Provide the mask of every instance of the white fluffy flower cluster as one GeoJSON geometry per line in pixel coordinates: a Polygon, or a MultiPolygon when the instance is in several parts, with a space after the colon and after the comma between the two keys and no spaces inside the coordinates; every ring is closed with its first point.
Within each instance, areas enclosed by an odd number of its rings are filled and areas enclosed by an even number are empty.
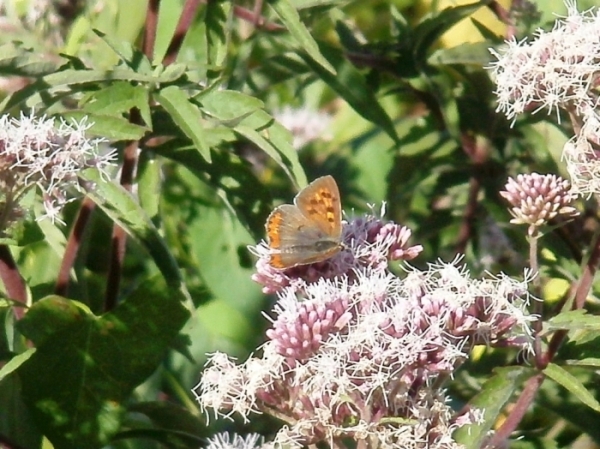
{"type": "Polygon", "coordinates": [[[256,434],[251,434],[245,437],[236,434],[220,433],[210,439],[205,449],[266,449],[270,446],[264,444],[260,435],[256,434]]]}
{"type": "Polygon", "coordinates": [[[49,119],[23,115],[18,119],[5,115],[0,118],[0,183],[2,215],[2,229],[6,229],[6,225],[20,215],[18,204],[27,192],[36,187],[41,194],[46,216],[55,220],[65,204],[75,199],[71,193],[81,190],[78,180],[78,174],[83,169],[96,167],[103,175],[115,158],[115,152],[100,155],[98,146],[104,139],[89,139],[84,135],[91,125],[85,121],[68,123],[62,120],[49,119]]]}
{"type": "Polygon", "coordinates": [[[592,9],[584,12],[577,11],[575,2],[567,2],[568,13],[566,17],[557,21],[550,33],[539,30],[531,41],[511,39],[501,53],[491,50],[498,60],[492,64],[498,100],[498,110],[514,121],[517,115],[527,111],[536,112],[545,108],[550,113],[555,112],[559,121],[561,110],[571,117],[576,134],[564,147],[563,154],[574,192],[584,195],[600,193],[600,161],[599,146],[600,116],[597,109],[599,102],[597,91],[600,61],[600,11],[592,9]]]}
{"type": "Polygon", "coordinates": [[[525,309],[529,299],[526,282],[518,282],[506,276],[481,280],[474,279],[455,263],[432,265],[427,271],[411,270],[403,280],[388,272],[366,269],[350,281],[344,277],[331,280],[322,279],[307,286],[298,298],[299,292],[291,288],[281,291],[274,312],[273,325],[267,333],[269,340],[263,347],[262,357],[251,357],[240,366],[222,353],[213,354],[195,392],[203,410],[212,409],[218,417],[236,413],[246,418],[253,412],[272,414],[288,424],[276,435],[275,444],[299,446],[346,439],[378,441],[381,446],[439,449],[455,449],[459,447],[451,436],[457,427],[479,421],[481,412],[473,409],[466,415],[456,416],[441,386],[464,361],[474,344],[511,345],[529,352],[532,340],[529,324],[535,319],[525,309]]]}
{"type": "Polygon", "coordinates": [[[594,14],[592,10],[583,13],[576,10],[575,3],[568,3],[568,15],[562,20],[557,21],[552,31],[548,32],[539,29],[532,40],[516,41],[514,38],[506,42],[506,46],[501,53],[491,50],[498,60],[491,65],[497,86],[498,110],[503,111],[510,120],[523,112],[547,109],[549,113],[556,112],[559,120],[559,109],[573,110],[578,114],[596,106],[591,90],[594,89],[600,55],[600,14],[594,14]]]}

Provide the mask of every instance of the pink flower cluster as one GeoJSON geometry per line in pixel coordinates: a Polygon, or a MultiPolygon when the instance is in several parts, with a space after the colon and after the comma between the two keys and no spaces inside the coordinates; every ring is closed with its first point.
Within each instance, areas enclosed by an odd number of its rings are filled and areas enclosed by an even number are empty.
{"type": "Polygon", "coordinates": [[[377,271],[386,271],[390,261],[400,260],[409,261],[416,257],[423,249],[421,245],[409,246],[408,241],[412,234],[409,228],[392,223],[386,223],[374,215],[367,215],[344,222],[342,242],[346,248],[328,260],[314,264],[298,266],[284,270],[273,268],[269,263],[270,249],[265,241],[250,249],[259,257],[256,267],[256,272],[251,278],[263,286],[263,292],[267,294],[276,293],[289,286],[294,290],[302,290],[306,285],[321,279],[331,279],[342,276],[353,278],[356,270],[371,268],[377,271]]]}
{"type": "Polygon", "coordinates": [[[527,281],[518,282],[504,275],[480,280],[472,278],[457,262],[433,264],[425,271],[409,268],[405,276],[399,277],[388,270],[389,260],[414,258],[421,250],[421,246],[407,246],[409,229],[368,216],[352,220],[344,226],[344,242],[347,248],[325,262],[278,271],[268,267],[268,248],[262,243],[254,251],[263,257],[258,261],[255,279],[262,282],[268,292],[278,291],[278,301],[272,313],[272,324],[261,353],[238,365],[223,353],[213,354],[195,393],[204,410],[213,410],[216,415],[227,416],[235,413],[247,418],[253,412],[272,414],[286,423],[271,443],[276,447],[296,447],[324,442],[341,448],[347,439],[372,441],[374,446],[384,446],[438,449],[459,449],[451,435],[457,428],[480,420],[483,414],[476,409],[462,415],[453,411],[442,386],[466,359],[475,344],[510,346],[529,352],[532,342],[530,323],[535,319],[525,311],[528,303],[527,281]]]}

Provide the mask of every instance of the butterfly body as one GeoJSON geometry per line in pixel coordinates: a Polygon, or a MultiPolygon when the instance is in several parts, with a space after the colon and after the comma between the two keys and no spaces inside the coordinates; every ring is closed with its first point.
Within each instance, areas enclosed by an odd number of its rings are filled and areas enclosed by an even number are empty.
{"type": "Polygon", "coordinates": [[[323,261],[333,256],[342,249],[341,239],[342,235],[341,206],[339,191],[334,179],[330,176],[325,176],[314,181],[301,191],[296,197],[293,205],[289,204],[278,206],[268,217],[266,227],[269,246],[271,250],[270,263],[275,268],[288,268],[323,261]]]}

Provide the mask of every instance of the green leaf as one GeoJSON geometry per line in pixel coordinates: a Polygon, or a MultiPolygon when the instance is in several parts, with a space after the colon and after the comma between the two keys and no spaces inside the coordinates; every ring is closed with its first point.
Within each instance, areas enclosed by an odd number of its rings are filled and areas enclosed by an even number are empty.
{"type": "Polygon", "coordinates": [[[420,69],[417,64],[414,53],[415,39],[413,26],[403,14],[396,8],[391,8],[392,28],[392,34],[396,43],[393,49],[393,53],[390,55],[395,64],[392,69],[399,78],[408,79],[417,77],[420,73],[420,69]]]}
{"type": "Polygon", "coordinates": [[[149,103],[149,93],[147,87],[140,85],[132,85],[131,83],[120,81],[93,93],[87,97],[86,101],[83,107],[85,111],[101,115],[115,116],[121,118],[123,114],[128,114],[133,107],[138,109],[145,123],[149,128],[152,124],[149,103]]]}
{"type": "Polygon", "coordinates": [[[252,257],[246,246],[255,242],[247,231],[230,211],[222,207],[199,207],[199,212],[196,218],[188,223],[190,238],[190,248],[197,261],[202,278],[215,296],[223,299],[230,305],[239,305],[249,302],[256,303],[257,298],[261,297],[260,286],[251,279],[254,269],[251,263],[252,257]],[[248,263],[240,263],[245,259],[248,263]]]}
{"type": "Polygon", "coordinates": [[[466,449],[478,449],[482,447],[502,410],[512,399],[516,391],[520,391],[524,382],[528,379],[536,374],[535,370],[528,368],[520,367],[494,368],[494,376],[484,383],[479,393],[469,401],[469,406],[483,411],[484,415],[481,424],[473,424],[461,427],[453,435],[455,441],[460,444],[464,445],[466,449]]]}
{"type": "Polygon", "coordinates": [[[5,112],[22,103],[27,101],[30,98],[34,98],[39,96],[40,92],[46,91],[48,87],[46,84],[41,81],[37,81],[17,91],[12,94],[5,97],[0,104],[0,112],[5,113],[5,112]]]}
{"type": "MultiPolygon", "coordinates": [[[[558,419],[568,424],[580,434],[587,434],[596,441],[600,441],[600,430],[598,424],[600,417],[600,413],[591,410],[588,406],[583,404],[575,395],[570,393],[557,382],[549,381],[545,381],[536,396],[535,407],[535,417],[543,416],[546,423],[555,423],[558,419]]],[[[579,367],[570,367],[569,372],[574,375],[592,391],[595,397],[598,397],[598,389],[597,374],[591,369],[579,367]]]]}
{"type": "Polygon", "coordinates": [[[234,128],[236,132],[254,144],[277,162],[277,163],[284,171],[290,179],[294,179],[294,177],[278,151],[269,140],[253,129],[242,125],[240,125],[234,128]]]}
{"type": "Polygon", "coordinates": [[[527,435],[522,438],[524,439],[510,439],[510,449],[564,449],[563,445],[559,444],[553,436],[538,435],[540,436],[527,435]]]}
{"type": "Polygon", "coordinates": [[[168,82],[159,76],[140,74],[126,67],[120,67],[113,70],[82,70],[68,69],[47,75],[35,82],[9,96],[3,100],[0,106],[1,110],[7,110],[26,101],[31,97],[34,97],[55,88],[63,89],[69,87],[77,87],[86,85],[101,84],[105,84],[107,80],[116,81],[127,81],[143,83],[154,83],[168,82]]]}
{"type": "Polygon", "coordinates": [[[36,346],[40,346],[48,338],[56,332],[56,329],[62,328],[75,321],[85,319],[91,312],[89,308],[83,304],[77,301],[65,301],[63,297],[52,295],[45,298],[29,310],[26,316],[19,323],[19,329],[22,334],[33,342],[36,346]]]}
{"type": "Polygon", "coordinates": [[[165,67],[161,65],[157,65],[153,73],[160,79],[162,83],[169,83],[174,82],[185,76],[188,69],[187,65],[178,63],[173,63],[165,67]]]}
{"type": "MultiPolygon", "coordinates": [[[[211,340],[224,340],[253,349],[247,339],[254,334],[257,328],[262,329],[263,323],[258,323],[252,318],[259,316],[264,296],[256,284],[247,284],[249,277],[245,277],[244,282],[246,289],[239,289],[238,293],[243,292],[244,296],[233,297],[233,293],[230,289],[224,294],[200,307],[201,315],[199,322],[203,324],[204,335],[210,336],[211,340]]],[[[223,285],[215,289],[218,295],[225,286],[219,279],[214,279],[223,285]]]]}
{"type": "Polygon", "coordinates": [[[491,2],[491,0],[481,0],[475,3],[447,8],[442,11],[434,17],[425,20],[418,25],[414,30],[414,37],[415,43],[413,49],[413,54],[417,59],[424,60],[426,57],[430,47],[447,31],[460,21],[474,13],[491,2]]]}
{"type": "MultiPolygon", "coordinates": [[[[26,279],[29,286],[36,286],[39,288],[44,285],[48,286],[56,282],[56,278],[60,264],[61,258],[64,253],[64,235],[56,231],[56,226],[54,226],[55,232],[47,233],[45,227],[49,229],[51,225],[45,225],[41,222],[38,222],[44,231],[46,240],[38,242],[25,246],[19,251],[17,263],[21,276],[26,279]],[[57,239],[56,234],[61,234],[57,239]]],[[[42,290],[41,294],[47,294],[52,290],[42,290]]]]}
{"type": "Polygon", "coordinates": [[[256,111],[264,108],[264,103],[260,100],[256,98],[239,92],[228,90],[212,90],[207,94],[202,96],[199,100],[202,106],[203,111],[213,117],[223,122],[236,122],[256,111]]]}
{"type": "Polygon", "coordinates": [[[595,369],[596,369],[600,368],[600,358],[583,358],[585,359],[577,360],[570,360],[566,361],[566,364],[570,366],[589,367],[595,369]]]}
{"type": "MultiPolygon", "coordinates": [[[[352,157],[348,162],[348,167],[350,170],[354,169],[355,176],[353,180],[353,186],[360,187],[362,191],[367,193],[366,198],[368,202],[377,204],[386,200],[386,196],[388,192],[390,171],[393,166],[394,158],[394,152],[389,150],[394,144],[388,135],[381,131],[379,132],[370,132],[367,136],[360,138],[361,142],[354,151],[352,157]]],[[[354,116],[356,120],[360,120],[358,117],[354,116]]],[[[362,204],[358,207],[364,207],[362,204]]]]}
{"type": "Polygon", "coordinates": [[[35,348],[30,348],[24,352],[17,355],[11,358],[5,365],[0,368],[0,382],[4,380],[5,377],[16,370],[34,354],[36,350],[35,348]]]}
{"type": "Polygon", "coordinates": [[[221,67],[224,63],[228,50],[228,20],[232,7],[232,2],[228,1],[218,1],[216,2],[208,2],[204,10],[205,39],[206,45],[205,51],[199,53],[206,55],[205,65],[208,67],[221,67]]]}
{"type": "Polygon", "coordinates": [[[436,51],[428,58],[427,62],[431,65],[437,66],[456,65],[472,65],[478,67],[487,66],[493,57],[489,51],[491,44],[485,40],[484,42],[466,43],[447,49],[440,49],[436,51]]]}
{"type": "Polygon", "coordinates": [[[485,40],[489,41],[489,47],[495,46],[503,42],[502,36],[498,36],[494,31],[489,28],[483,23],[480,22],[472,17],[470,19],[473,24],[481,34],[485,40]]]}
{"type": "MultiPolygon", "coordinates": [[[[10,440],[15,448],[43,448],[42,440],[43,436],[35,422],[22,398],[22,382],[16,374],[5,377],[0,384],[0,419],[0,433],[5,441],[10,440]]],[[[11,447],[4,444],[2,445],[6,447],[11,447]]]]}
{"type": "Polygon", "coordinates": [[[106,83],[107,80],[116,81],[131,81],[151,83],[158,83],[163,80],[151,74],[142,74],[125,67],[118,67],[113,70],[73,70],[71,69],[44,76],[42,79],[48,86],[57,87],[61,87],[85,84],[94,83],[106,83]]]}
{"type": "Polygon", "coordinates": [[[80,175],[85,179],[94,183],[94,187],[88,190],[88,196],[114,221],[146,248],[169,285],[176,290],[180,290],[183,295],[189,297],[181,276],[178,266],[167,245],[154,225],[141,207],[134,199],[132,195],[119,185],[103,180],[96,170],[87,170],[80,175]]]}
{"type": "Polygon", "coordinates": [[[326,71],[331,76],[335,76],[336,70],[322,54],[317,43],[311,35],[309,31],[301,21],[298,13],[292,4],[289,0],[269,0],[269,4],[280,18],[292,36],[301,47],[308,55],[313,63],[319,66],[321,70],[326,71]]]}
{"type": "Polygon", "coordinates": [[[162,179],[161,164],[154,153],[149,151],[143,151],[140,155],[137,172],[138,194],[140,205],[151,219],[154,220],[158,217],[160,210],[161,191],[162,185],[162,179]]]}
{"type": "Polygon", "coordinates": [[[359,114],[364,118],[381,127],[395,142],[399,141],[393,122],[380,104],[377,98],[369,85],[360,73],[347,59],[340,51],[323,43],[321,47],[321,51],[333,65],[337,71],[337,75],[333,75],[324,69],[309,58],[304,58],[306,62],[318,76],[345,100],[359,114]]]}
{"type": "Polygon", "coordinates": [[[600,333],[596,330],[581,330],[569,333],[568,340],[561,347],[558,354],[559,360],[564,360],[571,365],[576,364],[585,360],[593,361],[600,358],[600,333]]]}
{"type": "Polygon", "coordinates": [[[187,440],[192,439],[196,444],[205,442],[201,440],[197,441],[193,440],[193,436],[197,439],[210,437],[209,431],[206,427],[205,421],[197,416],[191,414],[190,411],[170,402],[163,401],[161,402],[142,402],[132,405],[129,409],[129,411],[143,414],[149,418],[156,426],[167,431],[176,432],[187,440]]]}
{"type": "Polygon", "coordinates": [[[117,54],[119,58],[135,71],[141,73],[151,73],[152,68],[149,60],[143,53],[132,46],[130,42],[115,39],[108,35],[94,28],[93,32],[98,36],[117,54]]]}
{"type": "Polygon", "coordinates": [[[66,119],[70,118],[79,121],[85,118],[88,122],[93,124],[90,128],[88,132],[95,135],[102,136],[110,140],[116,141],[123,140],[139,140],[150,130],[146,127],[133,124],[127,119],[110,115],[106,115],[91,113],[80,110],[78,111],[68,111],[60,115],[66,119]]]}
{"type": "Polygon", "coordinates": [[[547,326],[546,330],[550,331],[561,330],[568,330],[572,331],[579,330],[587,330],[600,331],[600,316],[586,314],[588,312],[584,310],[574,310],[572,311],[563,312],[553,317],[546,324],[547,326]]]}
{"type": "Polygon", "coordinates": [[[115,436],[115,440],[130,441],[140,440],[146,442],[153,442],[157,444],[147,446],[150,447],[162,447],[172,449],[188,449],[194,447],[202,447],[203,443],[206,443],[208,437],[200,438],[190,434],[178,431],[166,430],[158,427],[136,428],[120,432],[115,436]]]}
{"type": "Polygon", "coordinates": [[[36,77],[43,76],[50,73],[54,73],[57,68],[56,62],[51,61],[40,53],[18,47],[13,43],[0,46],[0,73],[4,76],[14,75],[15,76],[36,77]]]}
{"type": "Polygon", "coordinates": [[[595,398],[578,379],[563,368],[556,364],[550,363],[544,371],[545,375],[559,384],[569,391],[583,403],[597,412],[600,412],[600,403],[595,398]]]}
{"type": "Polygon", "coordinates": [[[195,176],[222,192],[220,197],[227,205],[230,210],[235,211],[238,220],[251,232],[253,239],[257,241],[264,236],[264,220],[271,210],[271,198],[268,192],[249,166],[240,158],[229,152],[214,152],[214,163],[209,164],[195,151],[176,147],[174,141],[170,141],[165,144],[153,147],[153,151],[180,164],[193,172],[195,176]]]}
{"type": "Polygon", "coordinates": [[[233,128],[235,132],[252,142],[271,157],[284,171],[287,175],[298,187],[304,187],[307,183],[307,179],[303,168],[299,161],[298,153],[293,147],[291,143],[292,139],[291,133],[263,110],[259,110],[243,119],[238,125],[233,128]]]}
{"type": "Polygon", "coordinates": [[[269,127],[264,130],[267,136],[267,139],[281,155],[285,164],[289,166],[293,177],[289,177],[296,186],[303,187],[308,183],[304,169],[299,160],[298,151],[291,145],[292,139],[290,132],[278,122],[274,121],[269,127]]]}
{"type": "MultiPolygon", "coordinates": [[[[18,370],[22,383],[23,398],[30,408],[41,429],[54,445],[63,449],[94,448],[107,444],[119,428],[123,413],[123,403],[137,386],[155,370],[172,342],[190,316],[183,305],[184,297],[166,285],[159,276],[145,282],[113,311],[97,317],[89,313],[76,318],[68,313],[53,334],[46,337],[35,353],[18,370]]],[[[30,328],[43,324],[47,314],[60,314],[62,307],[69,307],[69,300],[54,297],[50,308],[43,299],[33,305],[31,311],[41,307],[40,313],[28,314],[21,322],[28,319],[30,328]]]]}
{"type": "Polygon", "coordinates": [[[206,161],[211,162],[210,148],[207,143],[202,126],[202,115],[199,109],[191,103],[186,94],[176,86],[170,86],[155,94],[156,98],[170,115],[186,136],[190,138],[199,152],[206,161]]]}
{"type": "Polygon", "coordinates": [[[341,20],[337,20],[335,24],[335,28],[339,39],[345,51],[359,53],[364,51],[363,44],[356,35],[355,30],[347,23],[341,20]]]}
{"type": "Polygon", "coordinates": [[[306,75],[310,71],[306,64],[297,54],[278,54],[263,61],[261,65],[249,73],[248,81],[251,86],[255,87],[256,91],[269,91],[276,85],[285,81],[306,75]]]}

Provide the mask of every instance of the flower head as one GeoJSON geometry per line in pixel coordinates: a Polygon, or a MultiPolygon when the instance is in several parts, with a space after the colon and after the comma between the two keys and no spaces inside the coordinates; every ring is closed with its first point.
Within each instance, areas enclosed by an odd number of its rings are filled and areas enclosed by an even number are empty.
{"type": "Polygon", "coordinates": [[[596,194],[600,193],[600,117],[594,110],[589,110],[584,116],[583,124],[578,134],[569,140],[565,145],[563,149],[563,158],[566,162],[568,171],[572,181],[573,187],[573,191],[582,195],[596,194]]]}
{"type": "Polygon", "coordinates": [[[501,53],[491,50],[498,60],[491,66],[496,79],[498,102],[498,110],[504,112],[509,119],[513,119],[523,111],[547,109],[549,113],[556,112],[559,119],[559,109],[579,111],[596,105],[594,90],[597,84],[598,73],[597,69],[600,58],[600,15],[591,11],[585,12],[578,12],[574,2],[567,2],[568,14],[563,20],[557,21],[552,31],[546,32],[539,30],[535,39],[529,42],[512,40],[507,42],[506,48],[501,53]]]}
{"type": "Polygon", "coordinates": [[[70,194],[74,191],[81,191],[77,176],[79,171],[86,168],[95,167],[103,174],[114,158],[114,151],[100,156],[98,146],[104,139],[87,139],[84,132],[91,126],[84,121],[77,123],[68,123],[62,120],[57,125],[56,120],[22,115],[19,120],[5,115],[0,118],[0,181],[1,205],[4,209],[3,213],[4,221],[0,224],[5,230],[11,209],[17,207],[24,194],[34,187],[41,193],[46,215],[52,219],[57,219],[59,213],[64,205],[75,198],[70,194]]]}
{"type": "Polygon", "coordinates": [[[224,417],[236,412],[246,417],[253,412],[271,413],[288,423],[277,434],[275,441],[303,445],[346,438],[370,439],[399,447],[431,448],[458,448],[451,435],[456,428],[479,419],[477,413],[457,419],[448,403],[445,392],[435,385],[450,376],[465,360],[471,347],[476,344],[507,345],[529,350],[532,342],[529,326],[534,317],[527,315],[525,307],[528,301],[526,282],[518,282],[504,276],[482,280],[471,279],[468,272],[454,263],[433,265],[426,271],[411,269],[403,280],[375,265],[332,279],[322,279],[306,285],[300,293],[289,286],[280,292],[261,357],[252,357],[239,366],[220,353],[213,355],[196,390],[197,398],[204,409],[210,408],[224,417]]]}
{"type": "Polygon", "coordinates": [[[512,224],[529,224],[529,235],[536,235],[540,227],[556,217],[561,216],[568,218],[578,215],[578,211],[570,204],[576,199],[576,195],[571,191],[569,182],[555,175],[541,175],[536,172],[531,174],[519,174],[516,179],[509,178],[504,191],[499,193],[511,204],[512,224]]]}
{"type": "Polygon", "coordinates": [[[212,437],[208,442],[206,449],[258,449],[262,447],[262,437],[257,434],[250,434],[245,437],[235,434],[231,435],[227,433],[219,433],[212,437]]]}

